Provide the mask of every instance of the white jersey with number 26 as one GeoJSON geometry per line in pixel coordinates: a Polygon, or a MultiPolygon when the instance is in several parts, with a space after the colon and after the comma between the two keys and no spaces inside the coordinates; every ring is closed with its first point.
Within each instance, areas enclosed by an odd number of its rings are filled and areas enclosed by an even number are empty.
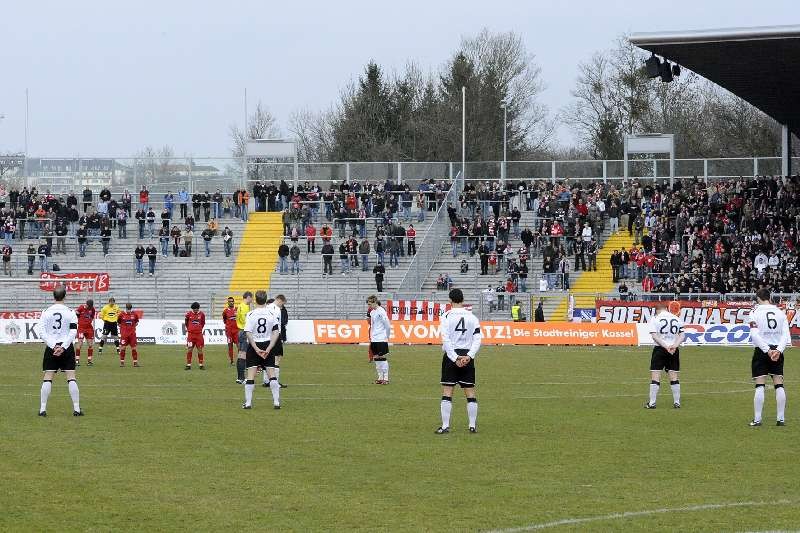
{"type": "Polygon", "coordinates": [[[790,335],[787,317],[783,311],[774,305],[770,304],[758,304],[750,314],[750,319],[751,339],[754,345],[766,353],[772,346],[776,346],[779,352],[783,352],[789,343],[790,335]]]}
{"type": "Polygon", "coordinates": [[[658,335],[668,344],[672,345],[679,336],[684,330],[684,323],[679,317],[667,311],[661,311],[652,318],[650,322],[650,333],[658,335]]]}

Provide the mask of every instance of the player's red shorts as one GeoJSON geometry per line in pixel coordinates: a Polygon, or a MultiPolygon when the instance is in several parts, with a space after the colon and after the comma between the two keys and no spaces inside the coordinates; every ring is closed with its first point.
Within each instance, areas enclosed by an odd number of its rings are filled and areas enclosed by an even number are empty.
{"type": "Polygon", "coordinates": [[[134,349],[137,345],[137,339],[135,333],[129,333],[121,333],[120,338],[120,345],[124,347],[125,346],[130,346],[134,349]]]}
{"type": "Polygon", "coordinates": [[[187,332],[187,347],[195,347],[200,348],[204,347],[204,339],[202,333],[197,333],[187,332]]]}
{"type": "Polygon", "coordinates": [[[93,341],[95,336],[95,332],[93,327],[89,327],[87,328],[79,328],[77,334],[77,339],[80,341],[93,341]]]}
{"type": "Polygon", "coordinates": [[[227,343],[230,344],[238,344],[239,329],[227,329],[226,327],[225,335],[226,333],[227,343]]]}

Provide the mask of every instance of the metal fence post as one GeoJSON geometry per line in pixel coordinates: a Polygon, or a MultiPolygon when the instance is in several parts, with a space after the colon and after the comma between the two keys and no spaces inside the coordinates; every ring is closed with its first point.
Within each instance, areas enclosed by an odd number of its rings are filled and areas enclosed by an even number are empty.
{"type": "Polygon", "coordinates": [[[754,157],[753,160],[753,176],[754,178],[758,175],[759,167],[758,157],[754,157]]]}
{"type": "Polygon", "coordinates": [[[704,183],[708,184],[708,160],[704,158],[703,163],[703,164],[704,183]]]}
{"type": "Polygon", "coordinates": [[[402,184],[402,163],[398,161],[397,166],[397,178],[396,182],[398,186],[402,184]]]}
{"type": "Polygon", "coordinates": [[[556,162],[552,160],[551,165],[551,180],[554,185],[556,182],[556,162]]]}
{"type": "Polygon", "coordinates": [[[602,173],[603,183],[605,184],[607,181],[607,160],[603,160],[602,163],[602,173]]]}
{"type": "Polygon", "coordinates": [[[345,182],[349,184],[351,179],[350,176],[351,175],[350,170],[350,162],[346,162],[345,165],[346,171],[345,182]]]}

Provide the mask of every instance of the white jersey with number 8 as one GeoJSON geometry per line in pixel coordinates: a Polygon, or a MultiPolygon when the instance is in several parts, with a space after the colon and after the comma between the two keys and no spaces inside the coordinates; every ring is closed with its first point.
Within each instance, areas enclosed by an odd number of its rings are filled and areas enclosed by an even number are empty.
{"type": "Polygon", "coordinates": [[[779,352],[783,352],[789,343],[790,336],[787,317],[783,311],[774,305],[770,304],[758,304],[750,314],[750,319],[751,339],[754,345],[766,353],[772,346],[776,346],[779,352]]]}
{"type": "Polygon", "coordinates": [[[269,342],[271,339],[272,331],[276,328],[280,329],[280,318],[273,311],[266,307],[258,307],[248,313],[246,317],[246,321],[244,330],[252,334],[253,340],[258,343],[269,342]]]}

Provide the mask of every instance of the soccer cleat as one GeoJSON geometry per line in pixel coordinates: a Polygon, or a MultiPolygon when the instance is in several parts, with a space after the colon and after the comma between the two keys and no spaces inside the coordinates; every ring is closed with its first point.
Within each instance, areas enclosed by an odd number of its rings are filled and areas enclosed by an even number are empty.
{"type": "Polygon", "coordinates": [[[279,383],[279,387],[283,389],[283,388],[287,388],[287,385],[283,384],[284,383],[279,383]]]}
{"type": "Polygon", "coordinates": [[[374,383],[379,385],[383,384],[383,380],[379,379],[376,379],[374,383]]]}
{"type": "Polygon", "coordinates": [[[133,365],[133,367],[140,367],[140,364],[138,362],[134,362],[133,365]]]}
{"type": "Polygon", "coordinates": [[[120,361],[120,367],[124,367],[125,366],[125,362],[124,361],[120,361]]]}
{"type": "Polygon", "coordinates": [[[240,379],[236,379],[236,384],[240,384],[238,385],[244,384],[244,380],[240,379]]]}
{"type": "Polygon", "coordinates": [[[781,420],[778,420],[776,424],[776,426],[783,427],[781,426],[785,426],[785,421],[781,420]]]}
{"type": "Polygon", "coordinates": [[[263,387],[267,388],[270,387],[269,382],[263,382],[262,384],[262,388],[263,387]]]}
{"type": "Polygon", "coordinates": [[[47,415],[46,411],[40,411],[38,414],[39,417],[46,417],[47,415]]]}
{"type": "Polygon", "coordinates": [[[185,370],[189,371],[192,368],[191,365],[187,365],[189,364],[185,365],[185,370]]]}
{"type": "Polygon", "coordinates": [[[389,384],[389,380],[383,380],[382,384],[384,385],[388,385],[389,384]]]}
{"type": "Polygon", "coordinates": [[[242,408],[247,410],[252,409],[252,405],[242,404],[242,408]]]}
{"type": "Polygon", "coordinates": [[[205,369],[204,365],[200,364],[202,365],[199,365],[199,370],[205,370],[205,369]]]}
{"type": "Polygon", "coordinates": [[[276,410],[280,410],[281,409],[281,405],[279,404],[275,405],[272,407],[276,410]]]}
{"type": "Polygon", "coordinates": [[[87,366],[93,366],[93,361],[88,361],[87,364],[87,366]]]}
{"type": "Polygon", "coordinates": [[[760,427],[762,424],[762,422],[753,420],[749,424],[750,427],[760,427]]]}
{"type": "Polygon", "coordinates": [[[656,405],[655,404],[651,404],[648,402],[646,402],[644,406],[645,409],[656,409],[656,405]]]}
{"type": "Polygon", "coordinates": [[[84,416],[84,412],[81,410],[77,410],[79,411],[73,411],[73,416],[77,417],[82,416],[84,416]]]}
{"type": "Polygon", "coordinates": [[[232,361],[230,361],[229,366],[234,366],[234,362],[232,361]]]}
{"type": "Polygon", "coordinates": [[[80,366],[80,362],[81,361],[77,360],[75,362],[76,367],[79,366],[80,366]]]}
{"type": "Polygon", "coordinates": [[[675,409],[679,409],[681,408],[681,404],[677,402],[676,401],[673,405],[674,410],[675,409]]]}
{"type": "Polygon", "coordinates": [[[447,428],[439,427],[435,432],[435,434],[446,434],[450,432],[449,428],[447,428]]]}
{"type": "Polygon", "coordinates": [[[477,431],[476,427],[469,427],[469,432],[475,434],[473,433],[477,433],[477,431]]]}

